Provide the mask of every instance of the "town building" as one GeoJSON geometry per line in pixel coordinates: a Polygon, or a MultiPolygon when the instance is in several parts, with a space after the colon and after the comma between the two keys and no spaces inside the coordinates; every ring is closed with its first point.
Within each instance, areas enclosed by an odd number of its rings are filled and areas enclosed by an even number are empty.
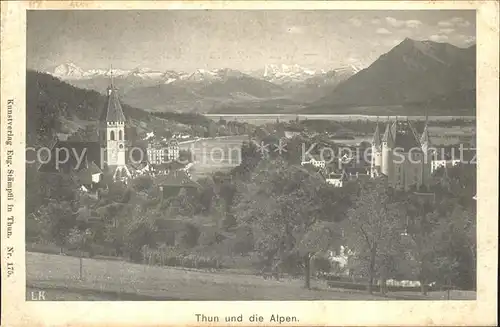
{"type": "Polygon", "coordinates": [[[302,160],[301,165],[308,165],[308,164],[313,166],[317,168],[325,168],[326,166],[326,162],[323,160],[317,160],[314,158],[312,158],[308,161],[303,161],[302,160]]]}
{"type": "Polygon", "coordinates": [[[149,142],[146,150],[147,156],[147,162],[153,165],[159,165],[165,163],[169,163],[174,162],[179,160],[180,154],[180,149],[178,141],[174,139],[167,142],[149,142]]]}
{"type": "Polygon", "coordinates": [[[154,180],[154,184],[158,186],[164,198],[168,198],[179,194],[181,190],[187,190],[199,188],[199,184],[191,179],[191,178],[187,172],[183,170],[174,170],[165,173],[161,173],[156,175],[154,180]]]}
{"type": "Polygon", "coordinates": [[[171,139],[167,144],[166,152],[165,157],[166,155],[167,162],[173,162],[179,160],[180,154],[180,147],[178,141],[174,139],[171,139]]]}
{"type": "Polygon", "coordinates": [[[148,143],[148,146],[146,150],[147,158],[147,162],[150,164],[155,165],[159,165],[165,162],[165,150],[163,146],[161,144],[157,143],[148,143]]]}

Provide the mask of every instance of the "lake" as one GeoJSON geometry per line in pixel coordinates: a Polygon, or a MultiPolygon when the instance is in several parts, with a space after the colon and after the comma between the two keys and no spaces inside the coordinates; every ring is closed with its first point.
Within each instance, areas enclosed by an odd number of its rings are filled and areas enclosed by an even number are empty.
{"type": "MultiPolygon", "coordinates": [[[[421,120],[426,120],[425,116],[386,116],[364,115],[353,115],[331,114],[205,114],[205,116],[214,120],[218,120],[222,118],[229,121],[234,121],[245,122],[256,125],[262,125],[267,123],[274,122],[278,119],[281,121],[286,121],[295,120],[298,116],[299,120],[314,119],[339,121],[354,120],[370,120],[375,121],[378,119],[382,122],[386,120],[389,117],[392,121],[397,117],[398,119],[421,120]]],[[[461,118],[461,119],[474,120],[476,116],[428,116],[428,119],[432,121],[446,121],[461,118]]]]}
{"type": "Polygon", "coordinates": [[[180,148],[184,150],[189,150],[193,155],[193,165],[190,169],[190,172],[194,180],[208,176],[217,171],[227,171],[239,165],[241,161],[241,146],[244,140],[248,140],[248,136],[244,135],[242,136],[236,136],[202,139],[189,142],[181,143],[180,148]]]}

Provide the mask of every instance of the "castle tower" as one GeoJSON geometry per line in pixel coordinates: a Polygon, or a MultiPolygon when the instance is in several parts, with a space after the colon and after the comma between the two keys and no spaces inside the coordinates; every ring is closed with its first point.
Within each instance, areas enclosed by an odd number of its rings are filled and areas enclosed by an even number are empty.
{"type": "Polygon", "coordinates": [[[422,151],[425,153],[430,150],[431,146],[430,140],[428,132],[428,116],[426,116],[425,126],[421,137],[420,140],[421,145],[422,147],[422,151]]]}
{"type": "Polygon", "coordinates": [[[377,122],[372,142],[371,151],[371,176],[372,178],[377,176],[381,173],[382,155],[382,145],[380,135],[378,122],[378,118],[377,117],[377,122]]]}
{"type": "Polygon", "coordinates": [[[385,131],[381,141],[381,173],[389,177],[390,178],[392,170],[392,152],[394,140],[392,131],[395,126],[391,126],[389,118],[388,119],[385,131]]]}
{"type": "Polygon", "coordinates": [[[113,78],[107,90],[107,99],[105,107],[101,114],[99,122],[99,140],[103,149],[105,163],[109,171],[112,172],[114,178],[123,178],[131,175],[130,174],[126,165],[126,142],[125,127],[126,119],[119,100],[117,90],[113,84],[113,78]]]}

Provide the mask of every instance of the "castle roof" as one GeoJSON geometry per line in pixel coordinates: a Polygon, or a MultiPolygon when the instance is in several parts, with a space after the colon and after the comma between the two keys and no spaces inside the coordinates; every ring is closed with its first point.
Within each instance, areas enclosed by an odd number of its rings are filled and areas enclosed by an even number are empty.
{"type": "Polygon", "coordinates": [[[377,122],[375,130],[373,137],[372,144],[372,146],[379,147],[381,144],[381,139],[380,137],[379,126],[377,122]]]}
{"type": "Polygon", "coordinates": [[[395,124],[397,123],[395,122],[391,125],[390,121],[388,121],[386,125],[386,128],[384,134],[382,138],[382,142],[388,142],[386,143],[392,144],[394,140],[395,124]]]}
{"type": "Polygon", "coordinates": [[[431,143],[430,144],[430,139],[428,129],[428,119],[426,116],[426,121],[424,129],[422,134],[420,138],[420,143],[423,147],[425,145],[429,146],[431,143]]]}
{"type": "Polygon", "coordinates": [[[126,122],[125,116],[122,109],[118,96],[117,89],[111,85],[108,89],[108,97],[104,108],[101,114],[100,118],[100,122],[122,122],[122,123],[126,122]]]}
{"type": "Polygon", "coordinates": [[[415,131],[411,125],[409,121],[400,121],[396,123],[396,131],[394,135],[394,147],[398,148],[407,153],[410,149],[416,149],[420,150],[421,146],[415,131]]]}

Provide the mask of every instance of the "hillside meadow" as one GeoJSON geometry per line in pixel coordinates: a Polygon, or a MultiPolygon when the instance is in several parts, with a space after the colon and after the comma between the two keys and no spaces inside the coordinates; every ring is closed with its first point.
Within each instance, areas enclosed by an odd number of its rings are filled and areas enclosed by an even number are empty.
{"type": "MultiPolygon", "coordinates": [[[[214,300],[378,300],[404,299],[419,300],[437,300],[446,298],[445,292],[432,292],[426,297],[410,292],[391,293],[386,297],[368,294],[362,291],[335,289],[328,289],[324,281],[313,280],[311,291],[303,289],[303,280],[285,278],[279,281],[265,280],[260,276],[248,274],[240,271],[204,271],[181,268],[150,266],[115,260],[83,259],[83,279],[79,280],[79,258],[68,256],[27,252],[26,257],[27,289],[26,296],[29,301],[32,291],[45,290],[47,300],[214,300]]],[[[452,291],[451,299],[475,299],[475,292],[452,291]]]]}

